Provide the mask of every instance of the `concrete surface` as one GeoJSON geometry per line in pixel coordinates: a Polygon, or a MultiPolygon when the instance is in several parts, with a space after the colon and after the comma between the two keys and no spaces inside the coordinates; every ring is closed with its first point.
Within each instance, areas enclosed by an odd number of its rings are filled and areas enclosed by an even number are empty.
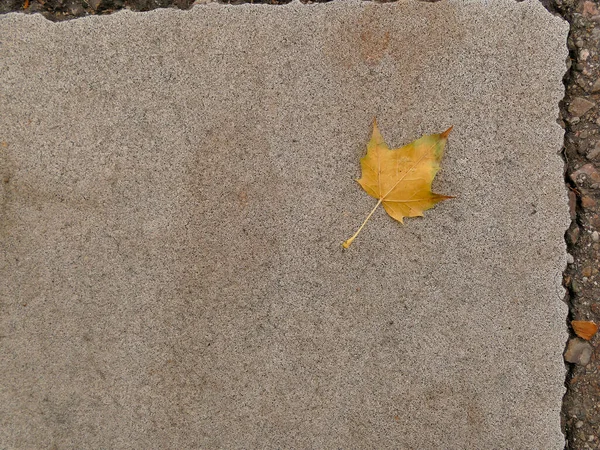
{"type": "Polygon", "coordinates": [[[569,221],[559,152],[563,134],[556,122],[565,68],[567,24],[547,13],[538,2],[494,1],[380,4],[338,1],[330,4],[281,6],[199,6],[188,12],[124,13],[54,24],[38,16],[7,15],[0,19],[0,129],[2,185],[0,232],[0,449],[384,448],[415,449],[563,449],[559,417],[565,370],[561,357],[566,337],[561,275],[566,259],[563,233],[569,221]],[[348,252],[340,246],[356,229],[375,203],[355,182],[374,116],[391,147],[454,126],[434,191],[458,197],[401,226],[379,209],[348,252]]]}

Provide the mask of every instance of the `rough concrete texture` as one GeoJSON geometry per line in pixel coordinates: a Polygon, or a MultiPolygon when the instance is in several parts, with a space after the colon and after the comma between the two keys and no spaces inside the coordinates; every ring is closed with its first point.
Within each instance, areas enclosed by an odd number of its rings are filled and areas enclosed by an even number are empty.
{"type": "Polygon", "coordinates": [[[8,15],[0,19],[2,113],[0,117],[2,182],[0,296],[0,449],[248,448],[562,449],[559,418],[565,371],[561,357],[566,337],[561,274],[566,262],[563,233],[569,223],[560,151],[563,130],[555,122],[562,93],[567,26],[534,1],[461,2],[380,4],[343,2],[275,7],[207,5],[185,12],[120,13],[52,25],[39,16],[8,15]],[[375,202],[354,183],[375,115],[388,144],[395,146],[454,125],[435,191],[458,196],[403,226],[378,211],[348,252],[340,246],[358,227],[375,202]]]}

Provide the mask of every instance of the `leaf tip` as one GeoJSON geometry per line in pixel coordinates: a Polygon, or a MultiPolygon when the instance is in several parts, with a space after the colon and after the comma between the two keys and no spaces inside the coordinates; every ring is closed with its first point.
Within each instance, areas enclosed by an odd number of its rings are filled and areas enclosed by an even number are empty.
{"type": "Polygon", "coordinates": [[[447,130],[440,134],[440,137],[443,139],[447,139],[448,136],[453,129],[453,126],[450,126],[447,130]]]}

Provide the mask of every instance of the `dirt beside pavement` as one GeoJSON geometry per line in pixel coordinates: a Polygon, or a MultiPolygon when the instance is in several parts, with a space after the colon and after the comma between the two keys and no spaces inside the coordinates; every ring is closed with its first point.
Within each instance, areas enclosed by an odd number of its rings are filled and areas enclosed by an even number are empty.
{"type": "MultiPolygon", "coordinates": [[[[550,6],[551,11],[557,12],[568,21],[571,27],[568,42],[570,57],[567,63],[569,69],[565,76],[565,97],[561,105],[561,117],[558,121],[565,130],[565,141],[563,151],[565,162],[565,179],[569,194],[572,223],[565,235],[569,254],[569,263],[564,276],[564,284],[567,289],[570,314],[567,326],[575,319],[600,323],[600,255],[600,172],[600,114],[598,108],[600,101],[600,20],[599,3],[586,0],[556,0],[550,6]]],[[[575,337],[571,328],[571,336],[565,355],[569,371],[566,382],[567,390],[563,405],[563,421],[569,449],[600,449],[600,339],[597,334],[589,341],[575,337]]]]}

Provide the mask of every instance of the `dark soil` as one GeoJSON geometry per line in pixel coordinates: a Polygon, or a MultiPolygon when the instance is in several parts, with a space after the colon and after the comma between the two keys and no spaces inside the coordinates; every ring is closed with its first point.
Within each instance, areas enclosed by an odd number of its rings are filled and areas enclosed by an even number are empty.
{"type": "MultiPolygon", "coordinates": [[[[563,154],[565,161],[565,188],[569,193],[572,223],[565,235],[568,251],[572,257],[564,275],[564,284],[567,290],[566,300],[571,310],[565,324],[571,334],[571,341],[587,351],[567,358],[573,363],[566,362],[568,371],[566,381],[567,393],[564,398],[562,420],[569,450],[600,449],[600,337],[600,333],[588,342],[575,337],[570,324],[572,320],[585,320],[600,323],[600,67],[600,0],[540,0],[549,11],[564,18],[570,25],[568,70],[564,78],[565,96],[560,106],[561,115],[557,120],[565,130],[563,154]]],[[[195,0],[0,0],[0,12],[42,13],[48,20],[59,21],[91,15],[107,14],[125,8],[137,11],[146,11],[158,8],[190,9],[195,0]]],[[[293,0],[231,0],[220,2],[229,4],[256,3],[276,5],[286,4],[293,0]]],[[[331,0],[301,0],[305,3],[320,3],[331,0]]]]}
{"type": "MultiPolygon", "coordinates": [[[[0,13],[20,11],[26,13],[41,13],[48,19],[54,21],[61,21],[91,15],[108,14],[126,8],[135,11],[147,11],[159,8],[166,8],[189,9],[193,4],[195,0],[0,0],[0,13]]],[[[252,1],[234,0],[220,2],[231,4],[251,3],[272,4],[286,4],[293,0],[258,0],[252,1]]],[[[331,0],[315,0],[310,3],[326,2],[331,0]]]]}
{"type": "MultiPolygon", "coordinates": [[[[561,104],[561,117],[559,122],[565,129],[565,141],[563,151],[565,162],[566,185],[569,190],[572,224],[565,235],[569,252],[573,257],[564,274],[564,284],[568,291],[567,300],[570,308],[569,327],[571,320],[584,320],[600,323],[600,244],[599,240],[600,224],[600,174],[597,170],[600,166],[600,115],[598,109],[600,102],[600,14],[598,1],[582,0],[553,0],[550,7],[570,23],[568,44],[570,53],[569,63],[570,67],[564,79],[566,96],[561,104]]],[[[600,340],[597,334],[588,344],[583,340],[572,338],[573,343],[589,349],[588,357],[573,358],[573,364],[567,364],[569,371],[566,382],[567,390],[563,404],[563,419],[568,449],[600,449],[600,340]]]]}
{"type": "MultiPolygon", "coordinates": [[[[188,9],[193,6],[195,0],[0,0],[0,14],[10,12],[41,13],[48,19],[52,21],[61,21],[91,15],[109,14],[124,8],[136,11],[147,11],[159,8],[167,8],[188,9]]],[[[277,5],[284,5],[289,3],[293,0],[213,0],[220,3],[237,5],[247,3],[277,5]]],[[[332,0],[301,0],[302,3],[325,3],[332,0]]],[[[397,0],[376,0],[381,3],[393,2],[397,0]]],[[[423,1],[434,2],[440,0],[421,0],[423,1]]]]}

